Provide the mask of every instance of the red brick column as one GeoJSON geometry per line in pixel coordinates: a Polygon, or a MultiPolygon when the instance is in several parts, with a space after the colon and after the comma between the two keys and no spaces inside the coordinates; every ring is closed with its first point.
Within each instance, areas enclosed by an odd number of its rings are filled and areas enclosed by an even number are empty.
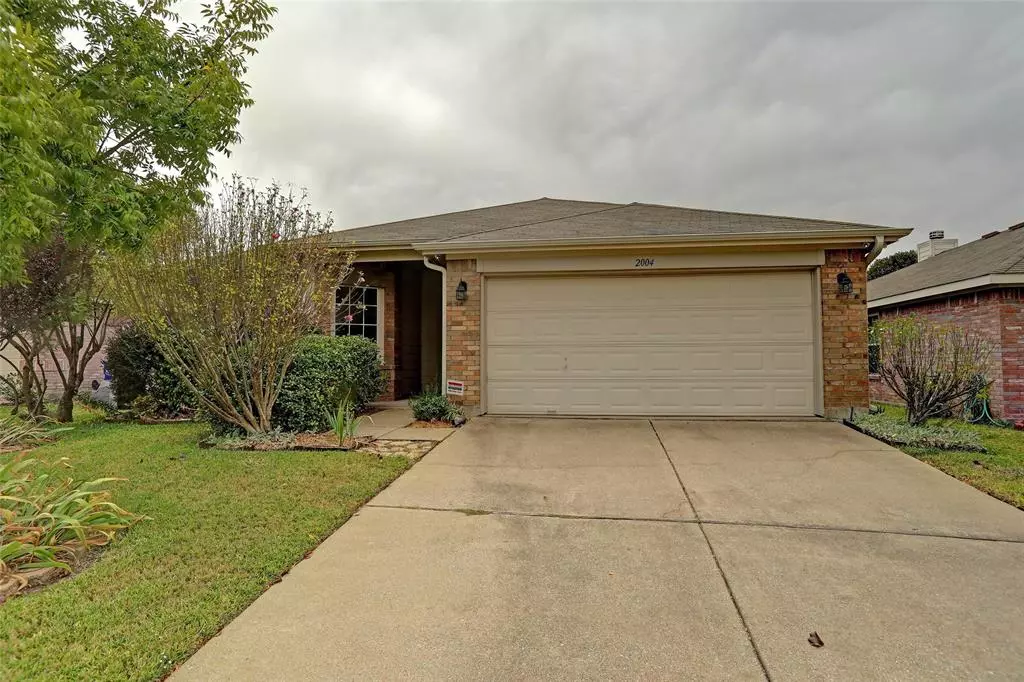
{"type": "Polygon", "coordinates": [[[825,263],[821,268],[822,343],[825,416],[831,418],[848,417],[851,409],[862,410],[869,407],[868,361],[868,327],[866,297],[866,267],[865,254],[857,249],[825,251],[825,263]],[[845,272],[852,281],[853,291],[848,294],[840,293],[837,276],[845,272]]]}
{"type": "Polygon", "coordinates": [[[470,414],[479,409],[481,402],[481,308],[482,292],[480,275],[476,270],[476,260],[449,260],[447,266],[446,316],[447,331],[447,379],[465,382],[465,394],[461,397],[452,397],[453,401],[461,404],[470,414]],[[467,300],[459,302],[456,298],[456,290],[461,280],[467,284],[467,300]]]}

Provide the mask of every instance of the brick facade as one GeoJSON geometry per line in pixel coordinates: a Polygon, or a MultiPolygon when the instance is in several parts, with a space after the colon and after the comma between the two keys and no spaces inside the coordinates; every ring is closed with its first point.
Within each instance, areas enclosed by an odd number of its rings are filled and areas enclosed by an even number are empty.
{"type": "Polygon", "coordinates": [[[826,250],[824,264],[820,270],[824,399],[825,416],[831,418],[849,417],[851,410],[863,410],[869,406],[868,364],[867,349],[866,262],[863,250],[826,250]],[[845,272],[852,282],[853,292],[846,294],[839,292],[838,275],[845,272]]]}
{"type": "MultiPolygon", "coordinates": [[[[942,299],[913,303],[878,312],[880,318],[914,314],[939,323],[954,323],[969,328],[988,339],[993,348],[988,377],[993,382],[990,390],[991,410],[995,416],[1015,420],[1024,418],[1024,289],[1000,289],[952,296],[942,299]]],[[[878,377],[871,377],[871,399],[881,402],[901,402],[878,377]]]]}
{"type": "Polygon", "coordinates": [[[452,398],[471,413],[479,409],[481,402],[481,303],[482,296],[481,277],[476,270],[476,260],[450,260],[448,264],[446,300],[447,304],[447,379],[465,382],[464,396],[452,398]],[[456,301],[456,289],[461,281],[466,282],[468,291],[467,301],[456,301]]]}

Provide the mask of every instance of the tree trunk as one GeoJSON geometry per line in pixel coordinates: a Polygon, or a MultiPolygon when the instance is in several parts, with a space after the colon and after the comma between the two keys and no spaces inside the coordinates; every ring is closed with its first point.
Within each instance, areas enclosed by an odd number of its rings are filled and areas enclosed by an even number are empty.
{"type": "Polygon", "coordinates": [[[70,423],[73,419],[73,412],[75,392],[66,387],[62,393],[57,405],[56,420],[62,423],[70,423]]]}

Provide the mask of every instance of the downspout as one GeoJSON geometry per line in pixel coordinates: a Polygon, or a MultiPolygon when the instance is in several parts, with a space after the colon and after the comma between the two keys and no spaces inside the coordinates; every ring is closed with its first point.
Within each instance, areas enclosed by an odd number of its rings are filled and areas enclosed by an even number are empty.
{"type": "Polygon", "coordinates": [[[885,241],[883,235],[876,235],[874,245],[866,255],[866,265],[870,265],[873,261],[885,247],[885,241]]]}
{"type": "Polygon", "coordinates": [[[444,395],[446,390],[447,344],[447,271],[445,267],[431,262],[429,256],[423,255],[423,263],[426,268],[441,273],[441,343],[440,382],[438,389],[440,394],[444,395]]]}

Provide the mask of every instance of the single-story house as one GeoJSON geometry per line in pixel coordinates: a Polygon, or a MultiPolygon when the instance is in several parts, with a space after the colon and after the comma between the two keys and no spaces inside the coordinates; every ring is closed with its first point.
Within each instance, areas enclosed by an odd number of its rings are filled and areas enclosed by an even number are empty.
{"type": "MultiPolygon", "coordinates": [[[[983,334],[992,344],[990,407],[996,416],[1012,420],[1024,419],[1024,228],[1024,222],[1002,231],[991,232],[973,242],[943,252],[868,283],[868,306],[871,320],[900,315],[915,314],[937,321],[958,324],[983,334]]],[[[887,401],[896,398],[874,374],[871,379],[872,400],[887,401]]]]}
{"type": "Polygon", "coordinates": [[[339,289],[338,300],[360,299],[365,307],[350,319],[336,314],[328,326],[337,334],[360,334],[378,341],[392,378],[385,398],[400,398],[438,386],[470,412],[500,415],[846,416],[869,405],[866,266],[885,246],[910,233],[909,229],[830,221],[715,211],[636,203],[624,204],[542,199],[333,232],[336,246],[354,251],[362,285],[339,289]]]}

